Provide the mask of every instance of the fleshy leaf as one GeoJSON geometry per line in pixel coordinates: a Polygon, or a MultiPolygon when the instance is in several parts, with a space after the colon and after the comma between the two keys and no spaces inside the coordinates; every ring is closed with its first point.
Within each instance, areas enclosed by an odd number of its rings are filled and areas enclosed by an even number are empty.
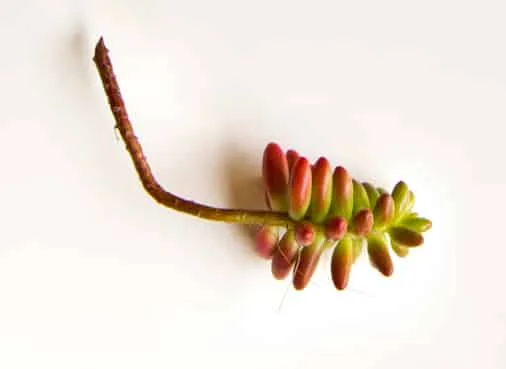
{"type": "Polygon", "coordinates": [[[380,195],[379,191],[371,184],[366,182],[362,183],[362,184],[367,193],[369,201],[370,206],[373,210],[380,195]]]}
{"type": "Polygon", "coordinates": [[[295,220],[300,220],[304,218],[311,202],[312,184],[312,172],[310,163],[306,158],[300,157],[295,163],[290,177],[288,194],[289,204],[288,212],[290,217],[295,220]]]}
{"type": "Polygon", "coordinates": [[[374,217],[372,211],[369,209],[363,209],[358,212],[353,218],[351,225],[351,229],[354,234],[358,236],[366,236],[372,230],[374,223],[374,217]]]}
{"type": "Polygon", "coordinates": [[[360,211],[364,209],[369,209],[370,207],[369,198],[365,188],[364,187],[361,183],[356,180],[352,180],[353,184],[353,197],[354,195],[353,205],[354,211],[353,209],[353,214],[357,214],[360,211]]]}
{"type": "Polygon", "coordinates": [[[302,290],[306,288],[317,267],[323,251],[323,245],[325,241],[324,236],[320,233],[318,233],[314,241],[310,246],[302,248],[299,252],[299,257],[296,263],[292,281],[293,285],[296,290],[302,290]]]}
{"type": "Polygon", "coordinates": [[[362,253],[364,247],[364,243],[368,242],[366,240],[366,239],[359,237],[352,239],[353,251],[353,263],[355,263],[362,253]]]}
{"type": "Polygon", "coordinates": [[[271,208],[276,211],[286,211],[288,206],[287,201],[287,195],[289,176],[288,165],[286,157],[283,151],[279,145],[271,142],[266,147],[264,151],[262,165],[262,176],[265,189],[269,200],[268,202],[271,208]]]}
{"type": "Polygon", "coordinates": [[[314,225],[309,222],[303,221],[295,225],[294,231],[295,233],[295,238],[297,242],[300,246],[308,246],[313,243],[317,235],[317,231],[314,225]]]}
{"type": "Polygon", "coordinates": [[[329,220],[325,226],[325,234],[327,239],[335,241],[343,238],[347,231],[348,225],[347,221],[342,217],[338,216],[329,220]]]}
{"type": "Polygon", "coordinates": [[[391,241],[391,245],[392,249],[397,256],[401,258],[404,258],[408,256],[409,252],[409,248],[398,244],[394,241],[391,241]]]}
{"type": "Polygon", "coordinates": [[[353,208],[353,180],[345,168],[339,166],[335,168],[333,175],[333,184],[334,186],[332,195],[331,216],[342,216],[347,220],[351,219],[353,208]]]}
{"type": "Polygon", "coordinates": [[[394,201],[391,195],[387,193],[383,193],[379,198],[374,209],[374,222],[376,227],[382,227],[389,224],[394,220],[395,212],[395,206],[394,201]]]}
{"type": "Polygon", "coordinates": [[[293,229],[288,229],[282,237],[273,253],[271,267],[272,274],[276,279],[281,280],[286,278],[289,274],[292,269],[299,247],[297,242],[295,238],[295,233],[293,229]]]}
{"type": "Polygon", "coordinates": [[[310,212],[312,221],[316,223],[320,223],[324,221],[329,211],[332,199],[332,169],[328,160],[322,157],[316,161],[316,162],[312,168],[312,195],[310,212]]]}
{"type": "Polygon", "coordinates": [[[266,259],[270,259],[274,250],[277,246],[279,234],[279,228],[275,226],[267,225],[262,225],[257,231],[255,237],[255,249],[257,254],[262,257],[266,259]]]}
{"type": "Polygon", "coordinates": [[[388,245],[383,235],[373,234],[368,237],[368,245],[367,247],[370,261],[373,266],[382,274],[387,277],[392,275],[394,269],[392,260],[390,254],[388,250],[388,245]]]}
{"type": "Polygon", "coordinates": [[[392,197],[394,201],[395,205],[395,213],[396,219],[399,219],[406,214],[410,201],[410,192],[408,187],[405,182],[399,181],[394,187],[392,193],[392,197]]]}
{"type": "Polygon", "coordinates": [[[347,287],[349,280],[351,269],[353,262],[353,247],[352,240],[348,237],[344,237],[338,244],[334,249],[331,261],[331,274],[334,285],[338,290],[343,290],[347,287]]]}
{"type": "Polygon", "coordinates": [[[428,219],[416,216],[417,215],[413,216],[410,215],[405,218],[401,221],[400,225],[407,228],[412,231],[422,233],[427,231],[431,229],[432,225],[432,222],[428,219]]]}
{"type": "Polygon", "coordinates": [[[388,232],[392,240],[401,245],[407,247],[417,247],[422,245],[424,241],[423,235],[421,233],[413,231],[405,227],[400,226],[396,226],[390,228],[388,232]]]}

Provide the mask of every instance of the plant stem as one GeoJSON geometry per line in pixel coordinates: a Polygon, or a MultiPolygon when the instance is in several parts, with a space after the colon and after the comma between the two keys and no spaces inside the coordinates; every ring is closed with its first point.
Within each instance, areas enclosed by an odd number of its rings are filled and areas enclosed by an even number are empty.
{"type": "Polygon", "coordinates": [[[157,202],[171,209],[204,219],[229,223],[250,224],[268,224],[288,227],[293,227],[294,221],[289,218],[288,214],[279,212],[255,210],[218,208],[202,204],[179,197],[165,190],[155,178],[143,152],[142,148],[135,134],[126,109],[107,49],[101,36],[96,46],[93,60],[97,68],[112,112],[118,129],[132,160],[144,188],[157,202]]]}

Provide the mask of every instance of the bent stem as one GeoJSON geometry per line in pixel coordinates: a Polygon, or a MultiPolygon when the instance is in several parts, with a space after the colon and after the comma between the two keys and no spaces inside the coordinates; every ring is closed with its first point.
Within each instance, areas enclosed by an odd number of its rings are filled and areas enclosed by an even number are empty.
{"type": "Polygon", "coordinates": [[[202,204],[182,198],[165,190],[158,182],[154,176],[131,124],[120,90],[107,49],[101,36],[96,46],[93,60],[97,68],[112,112],[118,129],[144,188],[153,199],[162,205],[177,211],[211,221],[255,225],[268,224],[290,228],[294,226],[294,221],[290,219],[286,213],[256,210],[219,208],[202,204]]]}

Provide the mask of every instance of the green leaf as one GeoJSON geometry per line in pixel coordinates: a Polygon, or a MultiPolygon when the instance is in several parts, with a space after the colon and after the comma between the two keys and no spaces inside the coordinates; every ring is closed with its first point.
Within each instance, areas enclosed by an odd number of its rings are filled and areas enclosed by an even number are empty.
{"type": "Polygon", "coordinates": [[[354,209],[353,210],[353,214],[357,214],[360,211],[364,209],[369,209],[370,207],[369,198],[365,188],[364,187],[361,183],[356,180],[352,180],[353,184],[353,197],[354,195],[353,205],[354,209]]]}

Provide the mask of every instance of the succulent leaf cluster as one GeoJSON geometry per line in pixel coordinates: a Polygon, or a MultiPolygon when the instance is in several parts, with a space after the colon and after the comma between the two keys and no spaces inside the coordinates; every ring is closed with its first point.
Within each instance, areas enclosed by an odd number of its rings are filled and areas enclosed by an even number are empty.
{"type": "Polygon", "coordinates": [[[286,213],[294,222],[294,227],[282,227],[266,224],[262,225],[256,233],[256,249],[259,255],[271,261],[272,276],[280,281],[292,275],[292,283],[295,289],[302,290],[308,285],[324,252],[331,252],[331,275],[334,286],[340,291],[347,287],[353,265],[366,248],[371,265],[386,277],[392,276],[394,269],[391,251],[401,258],[407,257],[410,249],[421,246],[424,241],[423,233],[431,228],[432,222],[414,212],[415,196],[404,181],[399,181],[389,193],[385,189],[355,180],[344,167],[338,166],[333,169],[329,161],[322,156],[313,163],[292,149],[285,151],[276,143],[271,142],[264,149],[262,164],[262,173],[266,204],[270,210],[286,213]]]}

